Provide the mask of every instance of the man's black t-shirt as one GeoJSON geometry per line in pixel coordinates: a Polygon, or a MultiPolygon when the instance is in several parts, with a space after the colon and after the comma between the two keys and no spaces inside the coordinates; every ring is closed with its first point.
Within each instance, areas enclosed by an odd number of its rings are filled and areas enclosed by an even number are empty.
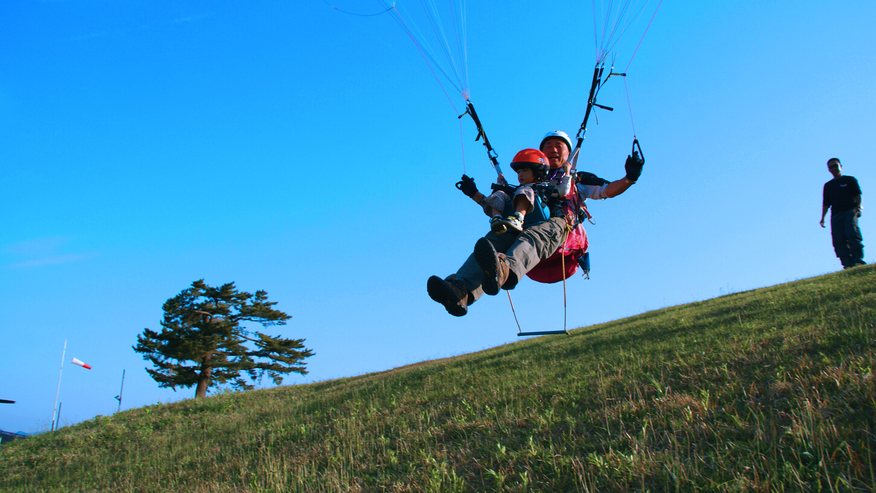
{"type": "Polygon", "coordinates": [[[823,207],[831,207],[831,215],[836,213],[855,208],[854,198],[862,193],[857,180],[851,176],[841,176],[825,183],[823,191],[823,207]]]}

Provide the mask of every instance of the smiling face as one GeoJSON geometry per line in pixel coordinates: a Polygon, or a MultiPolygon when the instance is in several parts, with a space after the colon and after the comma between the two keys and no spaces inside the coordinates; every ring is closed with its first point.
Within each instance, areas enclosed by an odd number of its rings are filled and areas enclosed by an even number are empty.
{"type": "Polygon", "coordinates": [[[548,157],[551,170],[554,170],[559,168],[568,160],[570,151],[566,143],[561,138],[548,138],[542,145],[541,151],[548,157]]]}

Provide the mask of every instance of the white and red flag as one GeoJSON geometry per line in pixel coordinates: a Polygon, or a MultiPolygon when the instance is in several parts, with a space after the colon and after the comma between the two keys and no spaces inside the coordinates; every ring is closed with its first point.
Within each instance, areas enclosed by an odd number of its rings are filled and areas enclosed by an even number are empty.
{"type": "Polygon", "coordinates": [[[89,365],[81,361],[74,357],[71,362],[76,365],[80,366],[86,369],[91,369],[93,368],[89,365]]]}

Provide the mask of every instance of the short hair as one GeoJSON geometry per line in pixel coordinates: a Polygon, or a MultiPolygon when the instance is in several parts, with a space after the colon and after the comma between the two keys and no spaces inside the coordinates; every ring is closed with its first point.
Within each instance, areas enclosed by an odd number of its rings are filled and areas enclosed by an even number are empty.
{"type": "Polygon", "coordinates": [[[831,161],[836,161],[840,166],[842,165],[840,159],[835,157],[828,159],[827,164],[829,165],[831,161]]]}

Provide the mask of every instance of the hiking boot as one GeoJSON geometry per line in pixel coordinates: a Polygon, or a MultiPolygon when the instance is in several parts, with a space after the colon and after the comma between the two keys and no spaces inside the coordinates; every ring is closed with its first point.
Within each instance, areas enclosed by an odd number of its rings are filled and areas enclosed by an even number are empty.
{"type": "Polygon", "coordinates": [[[451,278],[446,280],[436,276],[431,276],[427,282],[427,290],[431,299],[443,305],[449,314],[459,317],[466,315],[467,311],[468,297],[468,291],[464,286],[462,282],[451,278]]]}
{"type": "Polygon", "coordinates": [[[490,223],[491,231],[496,234],[501,234],[507,232],[507,227],[504,223],[504,219],[501,215],[497,215],[490,218],[490,223]]]}
{"type": "Polygon", "coordinates": [[[508,230],[512,230],[518,232],[522,232],[523,226],[523,220],[524,218],[522,214],[516,211],[515,213],[502,220],[501,222],[508,230]]]}
{"type": "Polygon", "coordinates": [[[485,274],[482,283],[482,287],[485,293],[489,295],[496,295],[509,276],[509,269],[505,261],[505,255],[500,253],[498,255],[490,241],[485,238],[481,238],[476,243],[474,250],[474,258],[485,274]]]}

